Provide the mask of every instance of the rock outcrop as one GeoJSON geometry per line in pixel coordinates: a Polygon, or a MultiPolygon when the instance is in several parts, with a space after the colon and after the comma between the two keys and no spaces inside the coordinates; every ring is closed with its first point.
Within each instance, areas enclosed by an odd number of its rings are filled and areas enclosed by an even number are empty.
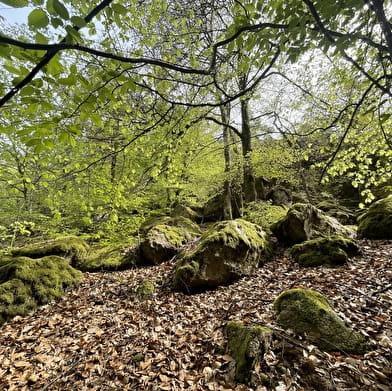
{"type": "Polygon", "coordinates": [[[0,259],[0,325],[17,315],[23,316],[38,307],[61,297],[66,290],[77,287],[82,279],[82,273],[69,265],[64,259],[57,256],[46,256],[46,257],[35,259],[25,257],[7,258],[0,259]]]}
{"type": "Polygon", "coordinates": [[[182,290],[186,292],[203,289],[212,288],[232,282],[243,276],[252,274],[256,269],[266,258],[269,252],[269,248],[270,244],[266,234],[261,227],[241,219],[225,221],[213,224],[202,236],[199,243],[192,251],[182,254],[177,262],[173,285],[176,290],[182,290]]]}
{"type": "Polygon", "coordinates": [[[54,255],[59,256],[65,259],[73,266],[74,266],[83,261],[87,254],[90,246],[83,239],[76,236],[64,236],[37,243],[31,244],[20,248],[16,248],[11,251],[11,255],[17,257],[21,256],[35,259],[54,255]]]}
{"type": "Polygon", "coordinates": [[[201,230],[197,224],[186,218],[182,217],[170,218],[172,217],[164,217],[162,218],[150,223],[144,227],[145,233],[144,237],[140,244],[141,263],[145,265],[155,265],[171,259],[178,253],[183,245],[198,238],[201,234],[201,230]]]}
{"type": "Polygon", "coordinates": [[[392,239],[392,196],[388,197],[380,200],[372,204],[367,211],[358,218],[358,235],[360,238],[379,239],[392,239]]]}
{"type": "Polygon", "coordinates": [[[114,246],[92,247],[88,255],[81,261],[75,265],[76,268],[85,272],[112,271],[128,269],[137,266],[141,263],[140,256],[140,251],[139,247],[130,247],[118,245],[112,245],[114,246]]]}
{"type": "Polygon", "coordinates": [[[291,190],[281,185],[276,185],[268,192],[266,196],[267,200],[272,200],[273,205],[282,206],[290,206],[292,203],[292,195],[291,190]]]}
{"type": "Polygon", "coordinates": [[[305,334],[320,348],[327,351],[341,351],[346,353],[363,354],[367,351],[367,345],[364,337],[359,333],[346,326],[333,310],[329,302],[323,295],[316,291],[307,289],[292,289],[282,293],[274,301],[273,307],[277,314],[277,320],[280,325],[286,329],[290,329],[299,334],[305,334]]]}
{"type": "Polygon", "coordinates": [[[235,374],[235,380],[241,383],[248,383],[250,379],[252,370],[257,361],[263,358],[264,353],[267,351],[272,339],[273,332],[270,328],[259,326],[246,326],[241,322],[228,322],[226,325],[225,330],[227,337],[229,350],[236,363],[235,374]]]}
{"type": "Polygon", "coordinates": [[[353,240],[338,236],[334,236],[326,238],[319,238],[307,241],[294,245],[291,250],[291,253],[295,260],[297,262],[302,266],[308,267],[323,266],[331,267],[343,265],[347,262],[348,258],[358,254],[359,250],[358,244],[353,240]]]}
{"type": "Polygon", "coordinates": [[[334,235],[341,235],[345,237],[352,238],[355,236],[355,231],[352,229],[341,224],[334,218],[326,215],[320,210],[309,204],[303,204],[299,203],[292,206],[288,211],[286,216],[270,227],[272,231],[280,241],[290,244],[300,243],[304,241],[320,237],[326,237],[334,235]]]}
{"type": "Polygon", "coordinates": [[[316,205],[318,209],[322,210],[325,213],[329,216],[336,218],[340,223],[349,225],[353,224],[354,226],[356,223],[356,217],[354,213],[349,209],[340,205],[333,200],[329,199],[320,202],[316,205]]]}

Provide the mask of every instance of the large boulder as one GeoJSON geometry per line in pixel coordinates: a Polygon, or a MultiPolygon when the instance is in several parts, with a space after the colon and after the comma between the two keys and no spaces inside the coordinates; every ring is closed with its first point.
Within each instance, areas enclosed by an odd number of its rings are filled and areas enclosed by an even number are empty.
{"type": "Polygon", "coordinates": [[[236,363],[235,374],[235,380],[241,383],[248,383],[250,379],[252,371],[257,361],[261,361],[264,355],[267,351],[271,343],[273,334],[272,330],[266,327],[258,326],[246,326],[241,322],[235,322],[231,321],[226,324],[225,330],[227,337],[229,350],[236,363]]]}
{"type": "Polygon", "coordinates": [[[286,216],[270,227],[272,231],[280,241],[290,244],[300,243],[304,241],[320,237],[326,237],[334,235],[340,235],[351,238],[355,237],[355,231],[351,228],[345,226],[341,224],[334,218],[326,215],[320,210],[309,204],[303,204],[299,203],[292,206],[288,211],[286,216]]]}
{"type": "Polygon", "coordinates": [[[140,244],[141,263],[147,265],[155,265],[169,260],[175,256],[185,244],[195,240],[201,235],[201,231],[198,225],[187,218],[181,217],[172,218],[170,217],[164,217],[144,226],[145,235],[140,244]]]}
{"type": "Polygon", "coordinates": [[[20,248],[16,248],[11,251],[11,255],[17,257],[21,256],[35,259],[53,255],[59,256],[66,259],[71,265],[75,265],[83,261],[87,254],[89,249],[89,245],[82,238],[74,236],[66,236],[28,245],[20,248]]]}
{"type": "Polygon", "coordinates": [[[243,211],[243,216],[242,218],[250,222],[258,225],[268,232],[270,232],[270,227],[286,215],[287,209],[281,206],[272,205],[271,201],[255,201],[247,204],[243,211]]]}
{"type": "Polygon", "coordinates": [[[323,295],[316,291],[307,289],[297,289],[287,290],[277,297],[274,302],[273,307],[277,314],[277,320],[280,325],[286,329],[290,329],[299,334],[305,334],[318,346],[322,349],[328,351],[341,351],[346,353],[363,354],[367,351],[367,344],[363,335],[347,327],[334,311],[329,302],[323,295]]]}
{"type": "Polygon", "coordinates": [[[355,214],[347,208],[338,204],[335,200],[331,199],[327,199],[318,203],[316,207],[321,210],[328,215],[336,218],[340,223],[349,225],[353,224],[354,226],[356,223],[356,218],[355,214]]]}
{"type": "Polygon", "coordinates": [[[47,256],[39,259],[33,259],[25,257],[9,258],[0,259],[0,325],[17,315],[23,316],[38,307],[61,297],[65,291],[78,286],[83,277],[82,273],[70,266],[68,262],[57,256],[47,256]]]}
{"type": "Polygon", "coordinates": [[[256,269],[268,256],[270,244],[266,234],[261,227],[241,219],[224,221],[212,225],[202,236],[196,247],[191,251],[183,254],[177,262],[173,284],[175,289],[187,292],[197,290],[215,287],[233,282],[243,276],[252,274],[256,269]]]}
{"type": "Polygon", "coordinates": [[[358,218],[358,236],[362,238],[377,239],[392,239],[392,196],[388,197],[380,200],[372,204],[367,211],[358,218]]]}
{"type": "Polygon", "coordinates": [[[199,223],[202,221],[203,217],[202,212],[202,208],[200,207],[191,207],[186,205],[178,204],[174,206],[171,212],[171,216],[175,218],[182,217],[186,218],[195,222],[199,223]]]}
{"type": "Polygon", "coordinates": [[[272,200],[273,205],[282,206],[290,206],[292,203],[292,191],[287,188],[281,185],[276,185],[268,192],[266,196],[267,200],[272,200]]]}
{"type": "Polygon", "coordinates": [[[293,246],[291,250],[291,253],[294,258],[301,266],[308,267],[322,266],[331,267],[342,265],[347,262],[348,258],[358,254],[359,250],[358,244],[354,240],[339,236],[331,236],[333,237],[322,238],[318,238],[300,243],[293,246]]]}
{"type": "MultiPolygon", "coordinates": [[[[225,202],[223,193],[218,193],[207,201],[202,208],[203,222],[213,222],[220,221],[224,219],[224,208],[225,202]]],[[[232,212],[233,218],[237,218],[241,216],[241,209],[243,205],[243,201],[241,196],[235,192],[232,195],[232,212]]]]}
{"type": "Polygon", "coordinates": [[[139,247],[130,247],[119,245],[114,245],[110,246],[92,247],[89,253],[82,261],[79,262],[74,266],[78,269],[86,272],[109,271],[123,270],[135,267],[140,264],[140,251],[139,247]]]}

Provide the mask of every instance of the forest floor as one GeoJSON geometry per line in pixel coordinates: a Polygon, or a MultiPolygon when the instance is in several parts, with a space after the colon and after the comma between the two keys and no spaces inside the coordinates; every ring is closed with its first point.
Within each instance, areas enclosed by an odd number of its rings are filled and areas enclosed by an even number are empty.
{"type": "Polygon", "coordinates": [[[316,268],[302,269],[281,250],[277,256],[251,277],[244,278],[229,286],[191,296],[170,291],[170,284],[174,264],[169,262],[153,267],[109,273],[86,273],[82,283],[78,289],[67,293],[61,300],[43,307],[25,318],[16,318],[0,327],[0,390],[241,390],[274,390],[278,391],[299,390],[392,390],[392,241],[361,241],[362,253],[345,266],[336,269],[316,268]],[[319,350],[306,339],[280,329],[276,323],[271,303],[282,291],[294,287],[304,287],[318,290],[329,298],[336,311],[347,324],[367,336],[373,345],[372,351],[363,356],[348,355],[343,352],[324,352],[319,350]],[[268,325],[276,331],[265,356],[255,367],[250,386],[236,384],[233,380],[234,362],[225,347],[224,325],[229,320],[237,320],[249,324],[268,325]],[[156,286],[154,296],[148,300],[142,300],[134,293],[143,279],[153,280],[156,286]],[[270,377],[272,386],[262,386],[263,373],[270,377]]]}

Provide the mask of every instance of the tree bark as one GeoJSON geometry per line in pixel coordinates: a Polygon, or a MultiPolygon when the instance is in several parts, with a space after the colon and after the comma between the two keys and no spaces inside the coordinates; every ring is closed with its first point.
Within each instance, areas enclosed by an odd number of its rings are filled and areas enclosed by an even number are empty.
{"type": "Polygon", "coordinates": [[[257,199],[256,184],[255,182],[254,171],[250,161],[250,152],[252,151],[251,140],[251,131],[249,117],[249,99],[241,99],[241,106],[242,134],[241,138],[243,158],[244,158],[243,175],[243,188],[244,202],[246,203],[254,201],[257,199]]]}
{"type": "Polygon", "coordinates": [[[232,204],[232,188],[230,175],[231,165],[230,135],[230,130],[228,126],[230,119],[230,112],[231,108],[229,103],[225,105],[221,105],[220,108],[221,117],[223,125],[224,156],[225,162],[225,175],[223,199],[224,200],[223,211],[223,216],[225,220],[229,220],[233,219],[232,204]]]}

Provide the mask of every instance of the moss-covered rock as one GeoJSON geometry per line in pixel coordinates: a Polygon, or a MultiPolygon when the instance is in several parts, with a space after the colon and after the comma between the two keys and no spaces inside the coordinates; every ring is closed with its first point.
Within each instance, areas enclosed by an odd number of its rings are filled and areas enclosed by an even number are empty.
{"type": "Polygon", "coordinates": [[[291,190],[281,185],[276,185],[270,190],[269,191],[266,196],[267,200],[272,200],[273,204],[273,205],[282,206],[290,206],[292,203],[292,195],[291,190]]]}
{"type": "Polygon", "coordinates": [[[372,204],[367,211],[358,218],[358,236],[362,238],[377,239],[392,239],[392,196],[385,198],[380,200],[372,204]]]}
{"type": "Polygon", "coordinates": [[[232,282],[243,276],[252,274],[260,264],[266,260],[270,250],[270,243],[266,234],[261,227],[241,219],[214,223],[202,236],[198,244],[192,251],[184,253],[177,262],[173,284],[175,290],[182,290],[186,292],[208,288],[212,288],[232,282]]]}
{"type": "Polygon", "coordinates": [[[129,247],[118,245],[112,245],[114,246],[97,247],[91,248],[89,253],[82,261],[77,263],[75,267],[80,270],[90,272],[123,270],[135,267],[140,263],[140,251],[138,247],[129,247]]]}
{"type": "Polygon", "coordinates": [[[347,208],[338,204],[335,200],[331,199],[327,199],[318,203],[316,207],[321,210],[329,216],[336,218],[340,223],[347,225],[351,225],[356,223],[356,218],[355,214],[347,208]]]}
{"type": "Polygon", "coordinates": [[[81,238],[74,236],[65,236],[25,246],[20,248],[16,248],[11,251],[11,255],[19,257],[20,256],[32,258],[41,258],[47,256],[56,255],[67,259],[71,265],[75,265],[78,263],[83,261],[89,250],[89,245],[81,238]]]}
{"type": "Polygon", "coordinates": [[[196,222],[201,222],[203,217],[202,214],[202,208],[200,207],[192,207],[180,204],[177,204],[173,209],[171,213],[171,216],[175,218],[182,217],[190,220],[196,222]]]}
{"type": "Polygon", "coordinates": [[[306,334],[316,344],[322,349],[328,351],[334,351],[339,350],[347,353],[362,354],[366,352],[367,346],[365,339],[361,334],[347,327],[334,311],[329,302],[323,295],[316,291],[305,289],[292,289],[282,293],[274,301],[273,307],[277,314],[277,322],[286,329],[291,329],[295,332],[301,334],[306,334]]]}
{"type": "Polygon", "coordinates": [[[334,235],[341,235],[345,237],[353,238],[356,235],[354,230],[341,224],[334,218],[326,215],[320,210],[309,204],[301,204],[299,203],[292,206],[284,217],[276,223],[271,226],[272,232],[277,236],[280,241],[290,244],[300,243],[304,241],[320,237],[326,237],[334,235]]]}
{"type": "Polygon", "coordinates": [[[198,225],[186,218],[182,217],[170,218],[172,217],[164,217],[148,224],[143,228],[146,231],[145,236],[140,245],[142,263],[148,265],[152,265],[161,263],[167,261],[177,254],[183,245],[198,238],[201,234],[201,231],[198,225]]]}
{"type": "Polygon", "coordinates": [[[252,370],[255,364],[264,354],[268,348],[273,334],[272,330],[266,327],[257,326],[249,327],[245,326],[242,322],[228,322],[225,329],[228,341],[229,350],[236,363],[235,376],[236,381],[243,383],[248,383],[250,379],[252,370]]]}
{"type": "Polygon", "coordinates": [[[82,273],[69,265],[64,259],[57,256],[48,256],[37,259],[33,259],[25,257],[21,257],[4,259],[0,261],[0,324],[1,324],[17,315],[23,316],[38,307],[62,296],[66,290],[77,287],[82,279],[82,273]]]}
{"type": "MultiPolygon", "coordinates": [[[[223,192],[216,194],[211,198],[203,205],[202,212],[204,222],[213,222],[220,221],[224,219],[224,208],[225,202],[224,193],[223,192]]],[[[241,207],[243,203],[242,196],[235,192],[232,195],[233,199],[232,206],[232,212],[233,218],[237,218],[241,216],[241,207]]]]}
{"type": "Polygon", "coordinates": [[[136,293],[137,296],[142,299],[147,299],[152,297],[155,291],[155,287],[152,281],[148,280],[143,280],[139,286],[138,287],[136,293]]]}
{"type": "Polygon", "coordinates": [[[247,204],[245,208],[243,208],[243,219],[258,225],[268,232],[270,232],[270,227],[285,216],[287,212],[287,208],[281,207],[283,206],[272,205],[271,201],[255,201],[247,204]]]}
{"type": "Polygon", "coordinates": [[[345,264],[347,262],[348,258],[358,254],[359,250],[358,244],[354,240],[338,236],[335,236],[327,238],[319,238],[303,242],[303,243],[294,245],[291,250],[291,253],[295,260],[302,266],[308,267],[321,266],[333,267],[345,264]]]}

